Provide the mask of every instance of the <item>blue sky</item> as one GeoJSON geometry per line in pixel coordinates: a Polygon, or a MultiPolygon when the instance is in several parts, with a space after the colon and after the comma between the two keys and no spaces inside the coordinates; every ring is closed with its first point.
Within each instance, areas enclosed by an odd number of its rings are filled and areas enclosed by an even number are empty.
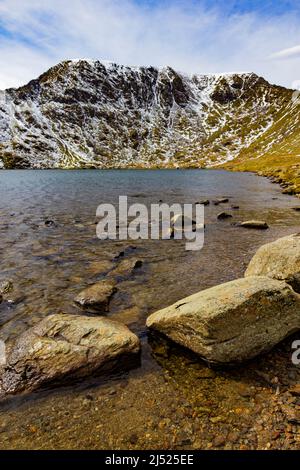
{"type": "Polygon", "coordinates": [[[236,71],[253,71],[266,77],[269,81],[291,87],[300,79],[300,2],[293,0],[278,1],[248,0],[242,1],[226,0],[52,0],[0,0],[0,89],[23,84],[40,74],[52,65],[64,59],[85,57],[110,60],[129,65],[169,65],[178,70],[189,73],[216,73],[236,71]]]}

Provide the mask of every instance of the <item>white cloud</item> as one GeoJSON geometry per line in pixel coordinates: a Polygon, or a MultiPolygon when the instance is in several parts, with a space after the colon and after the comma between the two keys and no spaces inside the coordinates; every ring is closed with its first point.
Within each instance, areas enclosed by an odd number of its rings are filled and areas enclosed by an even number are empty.
{"type": "Polygon", "coordinates": [[[294,80],[299,79],[300,71],[294,55],[286,57],[284,69],[278,61],[268,59],[276,51],[289,48],[292,43],[300,43],[299,17],[287,15],[262,17],[257,14],[239,14],[229,16],[219,9],[206,9],[201,2],[185,1],[161,2],[151,7],[129,0],[25,0],[0,0],[0,24],[10,33],[8,37],[0,35],[0,88],[20,85],[35,77],[60,60],[78,57],[88,57],[111,60],[132,65],[169,65],[182,71],[204,73],[248,70],[264,76],[271,81],[289,86],[294,80]]]}
{"type": "Polygon", "coordinates": [[[272,54],[270,57],[272,59],[280,59],[299,58],[300,56],[300,45],[285,49],[272,54]]]}

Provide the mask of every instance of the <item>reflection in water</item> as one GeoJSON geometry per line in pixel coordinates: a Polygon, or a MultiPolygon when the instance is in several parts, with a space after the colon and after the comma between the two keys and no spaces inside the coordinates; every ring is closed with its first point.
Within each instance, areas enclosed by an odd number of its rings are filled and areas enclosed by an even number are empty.
{"type": "Polygon", "coordinates": [[[256,415],[263,413],[274,390],[273,375],[291,383],[297,379],[294,368],[289,368],[289,345],[283,345],[273,354],[234,371],[211,371],[198,359],[174,346],[163,347],[162,342],[148,342],[144,321],[149,314],[199,290],[242,276],[246,266],[256,249],[265,242],[299,231],[300,215],[291,209],[295,204],[295,198],[281,194],[280,189],[264,179],[248,174],[198,170],[126,171],[0,171],[0,212],[1,260],[0,281],[11,278],[15,288],[0,306],[0,340],[11,339],[48,314],[61,312],[77,314],[82,312],[73,303],[74,296],[82,289],[103,277],[117,265],[121,253],[123,259],[135,257],[143,261],[143,265],[130,276],[120,276],[117,293],[111,303],[109,317],[125,323],[141,337],[143,345],[142,366],[129,373],[107,379],[92,379],[76,386],[37,393],[29,397],[13,399],[6,404],[0,416],[0,447],[12,447],[10,440],[14,435],[14,448],[48,448],[126,448],[209,447],[219,433],[235,434],[220,445],[255,447],[260,445],[256,433],[248,431],[257,422],[256,415]],[[229,203],[216,206],[212,203],[205,207],[205,246],[199,253],[185,251],[185,241],[101,241],[96,238],[95,212],[99,203],[117,203],[119,195],[129,195],[129,202],[156,203],[193,203],[203,199],[229,198],[229,203]],[[265,220],[271,228],[264,232],[238,228],[234,223],[255,218],[265,220]],[[234,218],[219,222],[216,215],[223,210],[230,211],[234,218]],[[268,367],[273,369],[269,383],[266,377],[268,367]],[[241,209],[232,209],[233,204],[241,209]]]}

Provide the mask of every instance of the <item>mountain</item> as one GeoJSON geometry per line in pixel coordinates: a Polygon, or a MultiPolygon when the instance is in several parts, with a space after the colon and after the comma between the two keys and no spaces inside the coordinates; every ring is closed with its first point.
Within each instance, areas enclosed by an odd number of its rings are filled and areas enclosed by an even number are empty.
{"type": "Polygon", "coordinates": [[[125,167],[207,167],[223,165],[242,170],[246,164],[271,156],[296,157],[296,164],[300,153],[299,120],[300,105],[293,99],[293,91],[274,85],[252,73],[213,75],[197,75],[187,76],[168,67],[158,69],[153,67],[127,67],[108,62],[84,60],[63,61],[23,87],[5,90],[0,96],[0,166],[6,168],[71,168],[94,167],[98,168],[125,167]]]}

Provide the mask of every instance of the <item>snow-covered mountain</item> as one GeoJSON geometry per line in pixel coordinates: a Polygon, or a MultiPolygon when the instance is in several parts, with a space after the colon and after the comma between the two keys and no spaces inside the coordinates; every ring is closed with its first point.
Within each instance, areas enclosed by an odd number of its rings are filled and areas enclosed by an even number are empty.
{"type": "Polygon", "coordinates": [[[211,166],[242,157],[245,153],[251,158],[260,156],[279,144],[299,126],[299,115],[294,112],[293,91],[270,84],[262,78],[252,73],[215,75],[197,75],[189,76],[179,73],[168,67],[159,69],[152,67],[128,67],[106,62],[83,60],[62,62],[25,86],[18,89],[8,89],[0,94],[0,168],[18,168],[135,167],[192,167],[211,166]],[[285,126],[288,115],[289,125],[285,126]]]}

